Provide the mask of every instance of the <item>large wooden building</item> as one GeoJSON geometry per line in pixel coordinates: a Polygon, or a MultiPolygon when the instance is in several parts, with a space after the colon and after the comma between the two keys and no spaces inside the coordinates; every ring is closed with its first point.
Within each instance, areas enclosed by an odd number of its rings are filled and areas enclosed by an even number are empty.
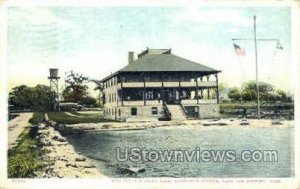
{"type": "Polygon", "coordinates": [[[170,49],[147,49],[139,54],[135,61],[133,52],[129,52],[128,65],[122,69],[112,74],[101,80],[103,88],[103,94],[102,98],[104,105],[104,113],[107,118],[124,121],[132,119],[149,120],[147,119],[170,120],[193,119],[219,117],[218,75],[219,71],[177,56],[172,54],[170,49]]]}

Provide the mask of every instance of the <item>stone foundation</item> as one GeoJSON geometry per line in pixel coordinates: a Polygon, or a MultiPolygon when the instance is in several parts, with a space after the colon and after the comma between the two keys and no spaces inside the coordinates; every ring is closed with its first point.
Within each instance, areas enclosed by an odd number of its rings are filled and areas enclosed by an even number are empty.
{"type": "MultiPolygon", "coordinates": [[[[146,121],[151,120],[159,120],[157,119],[163,117],[163,107],[160,105],[154,106],[156,105],[147,105],[145,106],[115,106],[108,108],[104,108],[104,113],[105,117],[109,119],[121,121],[132,120],[146,121]],[[132,115],[132,108],[136,108],[136,115],[132,115]],[[153,108],[157,108],[157,114],[153,114],[153,108]]],[[[217,104],[183,104],[183,106],[198,107],[199,112],[198,113],[198,119],[200,119],[215,118],[220,116],[219,111],[219,105],[217,104]]]]}

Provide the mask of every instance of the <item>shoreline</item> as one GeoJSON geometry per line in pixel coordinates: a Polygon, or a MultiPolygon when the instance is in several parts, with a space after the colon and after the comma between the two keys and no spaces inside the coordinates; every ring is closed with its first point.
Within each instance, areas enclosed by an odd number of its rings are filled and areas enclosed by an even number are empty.
{"type": "Polygon", "coordinates": [[[61,135],[59,131],[56,130],[52,127],[46,124],[40,124],[38,127],[38,135],[40,142],[42,146],[41,148],[46,151],[46,152],[43,158],[45,161],[49,162],[43,170],[37,171],[37,178],[107,178],[96,169],[96,168],[88,159],[88,158],[76,152],[72,144],[67,141],[66,138],[61,135]]]}
{"type": "Polygon", "coordinates": [[[216,120],[210,119],[212,120],[194,120],[172,121],[166,121],[144,122],[115,122],[91,123],[69,124],[59,124],[61,128],[69,133],[86,132],[94,132],[117,131],[142,130],[146,129],[162,127],[193,127],[197,128],[208,127],[264,127],[293,127],[294,120],[284,120],[278,121],[280,120],[264,119],[246,119],[248,120],[240,119],[224,119],[216,120]]]}
{"type": "Polygon", "coordinates": [[[37,177],[46,178],[108,178],[104,175],[91,163],[90,157],[86,157],[75,151],[74,147],[67,140],[63,135],[67,135],[85,132],[97,132],[120,131],[140,130],[156,128],[186,128],[190,129],[201,128],[235,127],[249,128],[270,127],[293,127],[293,120],[286,120],[280,121],[280,124],[271,125],[274,120],[268,119],[251,119],[247,120],[235,119],[222,119],[220,120],[191,120],[179,121],[157,122],[114,122],[92,123],[74,124],[72,125],[58,124],[52,121],[48,121],[47,124],[43,124],[39,125],[38,134],[40,141],[42,145],[42,149],[48,151],[45,155],[44,159],[51,162],[44,170],[37,173],[37,177]],[[249,125],[240,125],[240,122],[249,122],[249,125]]]}

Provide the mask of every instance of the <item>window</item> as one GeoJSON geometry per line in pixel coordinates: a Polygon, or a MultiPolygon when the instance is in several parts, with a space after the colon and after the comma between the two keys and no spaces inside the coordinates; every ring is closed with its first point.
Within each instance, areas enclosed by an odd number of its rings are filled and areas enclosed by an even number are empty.
{"type": "Polygon", "coordinates": [[[151,108],[152,114],[153,115],[157,115],[158,113],[158,108],[157,107],[153,107],[151,108]]]}
{"type": "Polygon", "coordinates": [[[120,118],[121,116],[121,109],[118,109],[118,112],[120,118]]]}
{"type": "Polygon", "coordinates": [[[137,115],[137,108],[131,108],[131,115],[137,115]]]}

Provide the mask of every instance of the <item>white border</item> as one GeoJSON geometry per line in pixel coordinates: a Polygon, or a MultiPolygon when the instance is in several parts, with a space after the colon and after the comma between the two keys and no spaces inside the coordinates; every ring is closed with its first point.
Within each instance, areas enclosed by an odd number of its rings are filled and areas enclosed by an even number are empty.
{"type": "MultiPolygon", "coordinates": [[[[67,187],[78,188],[120,188],[121,184],[125,188],[148,188],[152,187],[159,188],[176,188],[187,187],[187,183],[176,183],[176,182],[165,184],[158,182],[153,183],[144,181],[151,181],[151,178],[139,179],[77,179],[6,179],[7,175],[6,171],[7,163],[6,151],[7,147],[7,119],[7,78],[6,55],[6,8],[12,6],[95,6],[99,7],[104,6],[185,6],[204,6],[235,7],[275,7],[288,6],[292,8],[292,51],[291,49],[292,61],[293,85],[295,93],[295,142],[295,168],[300,166],[299,157],[299,136],[300,132],[298,127],[300,111],[298,106],[300,94],[299,85],[299,57],[300,53],[299,42],[299,25],[300,21],[299,16],[299,5],[294,1],[213,1],[213,2],[190,0],[181,1],[167,0],[134,0],[128,1],[116,0],[94,1],[88,0],[74,1],[52,1],[46,0],[32,1],[25,0],[21,1],[8,1],[0,3],[0,17],[1,21],[0,34],[0,74],[1,78],[0,83],[0,141],[1,145],[0,152],[0,188],[41,188],[63,188],[67,187]],[[131,183],[125,183],[131,180],[131,183]]],[[[197,188],[201,187],[206,188],[260,188],[293,188],[300,187],[299,178],[299,169],[295,169],[295,178],[280,178],[281,184],[270,184],[269,181],[275,179],[268,179],[258,178],[269,182],[266,184],[239,184],[235,182],[234,184],[226,184],[202,183],[201,181],[209,180],[212,181],[217,180],[214,178],[210,179],[206,178],[192,179],[200,183],[190,183],[187,188],[197,188]]],[[[170,178],[163,178],[159,181],[167,180],[178,181],[178,179],[170,178]]],[[[242,178],[234,179],[218,179],[221,180],[235,180],[233,181],[243,180],[242,178]]],[[[249,179],[243,178],[247,181],[249,179]]]]}

